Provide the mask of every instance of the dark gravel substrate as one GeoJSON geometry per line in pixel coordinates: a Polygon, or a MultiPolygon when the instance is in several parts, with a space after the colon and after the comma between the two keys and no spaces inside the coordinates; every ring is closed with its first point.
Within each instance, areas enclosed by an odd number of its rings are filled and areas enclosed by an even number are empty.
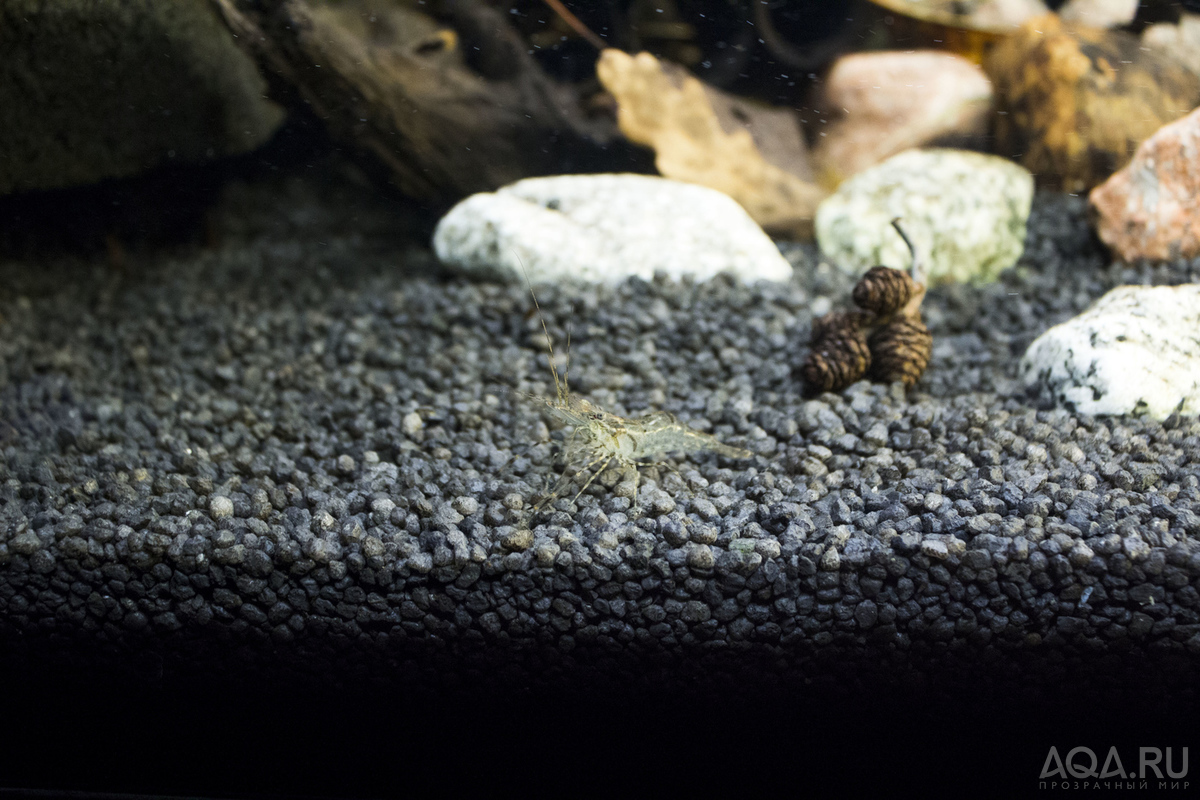
{"type": "MultiPolygon", "coordinates": [[[[910,396],[865,383],[808,401],[797,376],[814,307],[847,302],[851,281],[816,261],[812,248],[784,247],[799,269],[790,286],[626,284],[615,290],[542,287],[538,299],[560,346],[571,322],[571,388],[621,414],[661,407],[758,455],[751,464],[702,455],[675,461],[678,472],[647,470],[635,500],[608,475],[573,504],[564,497],[532,520],[529,508],[556,477],[560,437],[520,392],[549,392],[541,329],[524,286],[476,285],[440,274],[426,253],[404,247],[384,211],[354,211],[288,183],[227,198],[220,247],[136,260],[119,272],[92,263],[0,264],[0,662],[9,680],[47,692],[24,709],[30,720],[74,707],[75,693],[56,707],[43,683],[75,686],[82,672],[127,692],[140,714],[163,698],[231,710],[262,689],[277,700],[275,723],[342,719],[345,693],[387,706],[391,726],[449,707],[554,719],[553,702],[573,702],[577,729],[611,703],[663,701],[681,730],[706,717],[696,709],[779,708],[762,732],[827,742],[841,735],[903,740],[862,716],[866,708],[929,712],[923,731],[970,729],[982,712],[1047,731],[1064,708],[1110,720],[1195,710],[1200,646],[1200,421],[1101,419],[1041,408],[1015,384],[1017,361],[1031,339],[1121,282],[1175,283],[1200,279],[1200,262],[1132,269],[1110,264],[1088,236],[1082,199],[1039,197],[1022,262],[993,286],[935,288],[923,307],[935,339],[932,367],[910,396]]],[[[1019,778],[1034,786],[1050,733],[1029,739],[1019,778]]],[[[704,755],[708,733],[700,723],[697,742],[660,741],[661,751],[704,755]]],[[[421,725],[467,736],[444,717],[421,725]]],[[[930,757],[945,771],[962,752],[930,757]]]]}

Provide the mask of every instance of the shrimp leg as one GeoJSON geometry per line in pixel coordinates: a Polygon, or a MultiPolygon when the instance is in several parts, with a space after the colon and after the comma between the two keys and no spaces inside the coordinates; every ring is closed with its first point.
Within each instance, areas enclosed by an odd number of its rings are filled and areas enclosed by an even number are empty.
{"type": "Polygon", "coordinates": [[[535,513],[558,497],[564,485],[578,474],[586,473],[596,464],[602,460],[606,460],[602,467],[596,471],[592,475],[572,499],[573,503],[607,467],[609,463],[613,460],[614,456],[601,455],[587,464],[575,475],[568,475],[566,468],[549,495],[532,509],[535,513]]]}
{"type": "MultiPolygon", "coordinates": [[[[540,502],[535,505],[533,509],[534,513],[538,512],[541,508],[558,497],[563,487],[573,476],[568,475],[569,465],[565,465],[562,473],[552,488],[550,494],[540,502]]],[[[563,446],[563,453],[569,452],[579,433],[579,428],[575,427],[572,431],[569,437],[563,446]]]]}
{"type": "Polygon", "coordinates": [[[549,495],[534,506],[533,511],[535,514],[548,504],[554,501],[560,494],[564,486],[570,481],[573,476],[568,475],[565,469],[563,473],[553,486],[549,495]]]}
{"type": "MultiPolygon", "coordinates": [[[[572,501],[573,503],[608,466],[614,458],[614,456],[608,456],[602,467],[595,471],[575,496],[572,501]]],[[[602,455],[593,461],[585,467],[585,471],[591,468],[595,464],[606,457],[602,455]]]]}

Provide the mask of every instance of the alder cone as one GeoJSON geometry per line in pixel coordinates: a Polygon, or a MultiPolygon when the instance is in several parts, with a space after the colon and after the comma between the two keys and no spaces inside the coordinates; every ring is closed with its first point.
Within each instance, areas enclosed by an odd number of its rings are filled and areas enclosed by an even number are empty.
{"type": "Polygon", "coordinates": [[[932,336],[922,320],[902,317],[892,321],[876,330],[871,336],[869,342],[870,351],[873,355],[872,376],[875,380],[889,383],[899,380],[907,387],[911,387],[922,375],[930,360],[932,349],[932,336]]]}
{"type": "Polygon", "coordinates": [[[827,338],[848,336],[865,329],[873,322],[873,315],[865,312],[851,310],[849,311],[834,311],[826,314],[813,321],[810,340],[814,348],[827,338]]]}
{"type": "Polygon", "coordinates": [[[893,314],[902,308],[917,291],[917,286],[907,272],[883,266],[875,266],[866,272],[854,287],[852,297],[857,306],[881,316],[887,316],[893,314]]]}
{"type": "Polygon", "coordinates": [[[932,337],[916,310],[905,308],[923,289],[907,272],[877,265],[863,275],[853,290],[853,300],[860,309],[828,313],[813,322],[810,352],[800,371],[809,392],[840,391],[869,373],[873,379],[890,383],[899,380],[908,388],[917,381],[928,365],[932,349],[932,337]]]}
{"type": "Polygon", "coordinates": [[[810,391],[816,393],[827,391],[839,391],[863,377],[871,365],[872,357],[865,333],[859,328],[843,327],[827,333],[824,337],[816,341],[801,370],[801,375],[810,391]]]}

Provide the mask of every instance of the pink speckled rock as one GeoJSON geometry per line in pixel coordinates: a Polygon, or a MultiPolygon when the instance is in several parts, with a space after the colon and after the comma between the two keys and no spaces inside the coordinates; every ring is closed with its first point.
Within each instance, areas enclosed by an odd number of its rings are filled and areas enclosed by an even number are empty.
{"type": "Polygon", "coordinates": [[[1162,260],[1200,255],[1200,108],[1186,116],[1166,125],[1140,145],[1130,163],[1092,191],[1089,200],[1098,213],[1098,232],[1101,239],[1125,261],[1143,258],[1162,260]]]}

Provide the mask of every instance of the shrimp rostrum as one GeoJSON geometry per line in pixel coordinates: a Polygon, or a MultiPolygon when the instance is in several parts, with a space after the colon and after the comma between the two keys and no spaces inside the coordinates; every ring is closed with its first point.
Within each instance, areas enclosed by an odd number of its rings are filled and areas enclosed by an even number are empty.
{"type": "Polygon", "coordinates": [[[548,360],[557,395],[552,399],[536,396],[529,398],[545,405],[549,414],[572,429],[563,449],[564,473],[551,493],[536,506],[535,510],[556,499],[569,478],[571,466],[577,467],[580,475],[591,474],[576,494],[576,500],[605,469],[615,466],[632,475],[636,485],[639,467],[655,463],[671,452],[685,453],[710,451],[729,458],[746,459],[754,457],[751,451],[724,444],[713,436],[692,429],[671,413],[660,410],[631,420],[609,412],[570,394],[567,374],[560,375],[555,365],[553,346],[543,317],[542,324],[549,351],[548,360]]]}

